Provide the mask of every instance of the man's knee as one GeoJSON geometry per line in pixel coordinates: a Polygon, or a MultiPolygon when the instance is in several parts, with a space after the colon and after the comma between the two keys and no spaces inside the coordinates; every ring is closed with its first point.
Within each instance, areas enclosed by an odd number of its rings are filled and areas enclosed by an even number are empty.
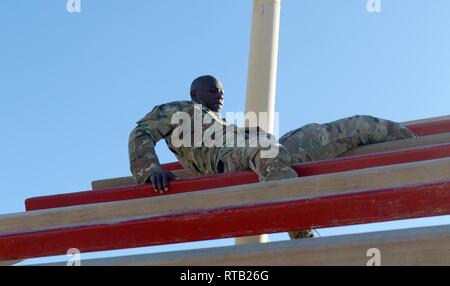
{"type": "Polygon", "coordinates": [[[401,124],[393,121],[372,116],[368,115],[355,115],[348,118],[349,126],[353,126],[354,131],[356,131],[360,138],[363,144],[377,143],[386,141],[397,140],[415,137],[414,133],[410,130],[401,124]]]}
{"type": "Polygon", "coordinates": [[[251,157],[250,166],[259,176],[260,181],[268,181],[277,180],[296,177],[298,176],[295,170],[290,166],[291,160],[290,154],[288,152],[281,144],[278,153],[273,157],[265,158],[261,156],[262,149],[258,149],[258,151],[254,157],[251,157]]]}
{"type": "Polygon", "coordinates": [[[378,122],[379,119],[376,117],[369,115],[362,115],[356,114],[358,115],[355,115],[348,117],[348,120],[362,120],[366,121],[371,122],[373,121],[378,122]]]}
{"type": "Polygon", "coordinates": [[[357,128],[372,129],[376,127],[377,125],[382,124],[387,120],[382,119],[369,115],[354,115],[349,117],[338,120],[336,121],[343,123],[345,127],[346,123],[349,127],[352,126],[352,129],[357,128]]]}

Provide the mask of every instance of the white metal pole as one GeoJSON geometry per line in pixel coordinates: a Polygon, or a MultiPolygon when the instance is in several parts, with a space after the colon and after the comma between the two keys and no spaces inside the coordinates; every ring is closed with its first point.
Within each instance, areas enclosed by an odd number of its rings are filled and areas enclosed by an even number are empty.
{"type": "MultiPolygon", "coordinates": [[[[274,128],[275,97],[278,53],[279,26],[280,20],[280,4],[281,0],[253,0],[253,7],[252,26],[250,50],[247,87],[246,107],[245,112],[267,112],[268,120],[268,126],[267,131],[272,133],[274,128]]],[[[269,242],[268,235],[264,235],[236,238],[235,243],[240,244],[263,242],[269,242]]]]}

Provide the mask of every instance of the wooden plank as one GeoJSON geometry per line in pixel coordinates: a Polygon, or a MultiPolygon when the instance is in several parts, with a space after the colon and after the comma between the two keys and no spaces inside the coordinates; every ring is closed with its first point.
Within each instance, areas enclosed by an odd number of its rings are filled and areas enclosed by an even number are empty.
{"type": "Polygon", "coordinates": [[[442,144],[450,142],[450,131],[449,133],[445,133],[414,138],[386,142],[375,144],[366,145],[350,150],[339,156],[340,157],[368,154],[379,152],[401,150],[401,149],[419,147],[428,146],[438,144],[442,144]]]}
{"type": "Polygon", "coordinates": [[[182,168],[181,164],[178,162],[170,162],[172,163],[168,163],[162,164],[162,168],[166,171],[173,171],[178,170],[182,168]]]}
{"type": "Polygon", "coordinates": [[[11,259],[63,254],[67,249],[75,247],[84,252],[107,250],[221,238],[313,228],[318,228],[429,216],[450,214],[450,180],[442,182],[438,182],[383,189],[331,195],[313,199],[300,199],[212,209],[198,209],[190,212],[160,216],[150,216],[121,221],[66,227],[57,229],[0,236],[0,259],[11,259]]]}
{"type": "Polygon", "coordinates": [[[408,128],[414,132],[417,136],[423,136],[441,133],[446,133],[450,132],[450,117],[449,119],[436,122],[425,122],[408,125],[408,128]]]}
{"type": "Polygon", "coordinates": [[[6,261],[0,261],[0,267],[3,266],[12,266],[19,263],[23,261],[24,260],[10,260],[6,261]]]}
{"type": "MultiPolygon", "coordinates": [[[[255,244],[180,251],[105,258],[80,261],[83,266],[366,266],[374,255],[367,250],[377,248],[380,252],[380,266],[450,266],[450,225],[429,227],[395,230],[300,240],[283,241],[260,244],[255,244]]],[[[62,266],[66,263],[52,263],[43,265],[52,266],[62,266]]]]}
{"type": "Polygon", "coordinates": [[[433,123],[440,122],[448,120],[450,120],[450,115],[443,115],[445,116],[440,116],[428,118],[415,120],[401,122],[401,124],[402,124],[408,127],[412,125],[426,123],[433,123]]]}
{"type": "Polygon", "coordinates": [[[115,188],[122,187],[126,187],[133,186],[137,184],[135,178],[132,176],[123,176],[125,177],[121,177],[106,179],[95,180],[91,182],[92,191],[93,190],[99,190],[115,188]]]}
{"type": "MultiPolygon", "coordinates": [[[[132,176],[123,176],[125,177],[120,177],[108,179],[95,180],[91,182],[92,190],[99,190],[115,188],[119,187],[134,186],[136,185],[136,179],[132,176]]],[[[162,164],[164,170],[173,172],[176,176],[180,178],[180,179],[194,177],[187,172],[187,171],[183,169],[181,164],[178,162],[174,162],[170,163],[162,164]]]]}
{"type": "MultiPolygon", "coordinates": [[[[92,190],[96,191],[121,187],[125,187],[136,186],[137,184],[135,178],[132,176],[126,176],[122,177],[118,177],[116,178],[96,180],[91,182],[92,190]]],[[[192,176],[187,170],[182,169],[178,170],[171,171],[180,179],[194,178],[196,176],[192,176]]]]}
{"type": "Polygon", "coordinates": [[[205,208],[219,208],[271,202],[282,200],[311,198],[331,194],[366,189],[370,189],[450,179],[450,158],[440,159],[365,169],[353,171],[290,179],[237,186],[194,192],[131,200],[61,208],[20,213],[0,216],[0,234],[47,229],[97,222],[111,222],[151,215],[169,215],[205,208]]]}
{"type": "MultiPolygon", "coordinates": [[[[450,143],[447,144],[434,145],[426,147],[414,148],[398,151],[386,152],[319,161],[302,163],[294,166],[294,168],[301,177],[330,173],[354,170],[365,168],[404,163],[448,157],[450,157],[450,143]]],[[[26,200],[26,210],[36,210],[60,207],[107,202],[148,197],[160,196],[161,194],[154,192],[152,186],[135,187],[122,188],[97,192],[88,191],[32,198],[26,200]]],[[[258,182],[257,176],[253,172],[248,171],[223,175],[203,177],[195,179],[183,180],[171,183],[170,194],[180,193],[203,190],[221,187],[231,186],[258,182]]]]}

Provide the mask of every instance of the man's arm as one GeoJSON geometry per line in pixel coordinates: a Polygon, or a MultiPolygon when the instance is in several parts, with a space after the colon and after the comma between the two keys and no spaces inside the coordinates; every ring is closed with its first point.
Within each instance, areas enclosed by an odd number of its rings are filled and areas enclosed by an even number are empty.
{"type": "Polygon", "coordinates": [[[138,184],[148,183],[152,182],[155,190],[167,190],[168,180],[175,179],[174,175],[168,172],[164,172],[161,166],[155,151],[155,146],[158,141],[163,138],[170,135],[173,129],[171,122],[171,117],[173,108],[167,108],[163,105],[154,108],[152,112],[145,116],[142,120],[138,121],[137,126],[131,133],[129,139],[129,151],[130,169],[138,184]]]}
{"type": "Polygon", "coordinates": [[[151,175],[155,174],[154,173],[163,171],[158,158],[155,151],[155,142],[145,133],[137,126],[131,133],[129,139],[129,151],[130,169],[138,184],[148,183],[151,175]]]}

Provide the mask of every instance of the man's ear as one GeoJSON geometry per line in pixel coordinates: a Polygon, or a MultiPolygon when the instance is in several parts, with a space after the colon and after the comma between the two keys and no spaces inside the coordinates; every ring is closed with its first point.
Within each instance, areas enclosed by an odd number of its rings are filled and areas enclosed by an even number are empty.
{"type": "Polygon", "coordinates": [[[196,99],[196,95],[195,91],[191,91],[190,94],[192,100],[195,101],[196,99]]]}

